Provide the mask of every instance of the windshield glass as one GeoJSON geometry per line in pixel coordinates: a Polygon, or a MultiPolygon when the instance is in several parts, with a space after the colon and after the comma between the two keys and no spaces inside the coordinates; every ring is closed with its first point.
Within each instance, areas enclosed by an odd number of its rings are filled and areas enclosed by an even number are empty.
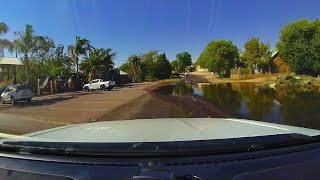
{"type": "Polygon", "coordinates": [[[27,85],[19,85],[15,88],[18,90],[28,90],[31,88],[27,85]]]}
{"type": "Polygon", "coordinates": [[[205,146],[199,141],[210,141],[212,147],[234,147],[229,145],[237,139],[238,145],[242,143],[242,147],[251,146],[240,139],[247,138],[264,148],[264,141],[258,138],[268,137],[265,142],[279,144],[282,137],[286,136],[285,140],[295,142],[298,136],[308,140],[320,135],[320,25],[319,12],[320,2],[316,0],[300,1],[208,0],[195,1],[147,0],[56,0],[48,1],[32,0],[20,1],[16,0],[0,1],[0,78],[0,137],[3,142],[28,142],[27,146],[49,145],[45,142],[54,142],[63,146],[69,143],[94,144],[123,143],[127,146],[116,146],[128,150],[131,145],[154,143],[151,147],[166,148],[169,142],[170,148],[187,149],[192,141],[201,149],[205,146]]]}

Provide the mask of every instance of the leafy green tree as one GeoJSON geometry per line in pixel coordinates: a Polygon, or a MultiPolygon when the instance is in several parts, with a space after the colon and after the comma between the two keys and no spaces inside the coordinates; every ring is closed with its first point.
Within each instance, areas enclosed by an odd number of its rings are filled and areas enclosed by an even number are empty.
{"type": "Polygon", "coordinates": [[[129,73],[133,82],[150,81],[158,80],[160,79],[171,78],[172,68],[170,63],[166,57],[165,53],[159,54],[158,51],[150,51],[146,53],[141,55],[131,55],[125,63],[121,65],[119,69],[125,72],[129,73]]]}
{"type": "Polygon", "coordinates": [[[176,56],[177,65],[178,65],[177,71],[180,72],[184,70],[186,70],[184,69],[188,66],[191,66],[192,65],[192,61],[191,54],[187,52],[181,52],[183,53],[178,53],[176,56]]]}
{"type": "Polygon", "coordinates": [[[142,63],[141,68],[142,76],[142,80],[152,81],[155,80],[156,67],[156,63],[155,63],[158,56],[159,56],[158,51],[150,51],[148,52],[143,54],[142,57],[142,63]]]}
{"type": "Polygon", "coordinates": [[[204,54],[203,56],[204,51],[203,51],[198,58],[195,64],[197,66],[199,66],[203,68],[204,66],[205,68],[205,63],[204,54]]]}
{"type": "Polygon", "coordinates": [[[202,53],[200,62],[201,61],[203,61],[204,67],[208,69],[210,72],[214,72],[218,73],[220,77],[230,77],[230,70],[234,67],[235,63],[235,60],[239,58],[238,49],[235,45],[233,45],[232,41],[219,40],[217,41],[213,41],[209,43],[202,53]]]}
{"type": "Polygon", "coordinates": [[[72,60],[68,55],[68,54],[64,52],[64,46],[61,44],[57,46],[54,53],[54,57],[49,61],[49,74],[53,76],[56,76],[65,77],[71,73],[72,67],[72,60]]]}
{"type": "Polygon", "coordinates": [[[23,58],[25,65],[26,79],[27,83],[29,82],[28,71],[28,65],[30,60],[30,56],[36,51],[37,51],[39,41],[38,36],[35,35],[32,25],[27,24],[24,31],[22,32],[16,32],[13,34],[17,37],[16,38],[13,43],[14,43],[14,48],[19,52],[23,54],[23,58]]]}
{"type": "Polygon", "coordinates": [[[156,64],[156,71],[155,76],[156,74],[156,79],[164,79],[169,78],[171,77],[172,69],[171,65],[167,58],[166,59],[166,55],[167,54],[163,53],[161,54],[157,57],[156,64]]]}
{"type": "MultiPolygon", "coordinates": [[[[3,38],[0,38],[0,52],[0,57],[3,57],[4,55],[4,50],[7,49],[11,52],[13,51],[14,47],[12,42],[7,39],[3,38]]],[[[3,35],[5,35],[9,30],[8,26],[5,23],[1,22],[0,23],[0,37],[3,35]]]]}
{"type": "MultiPolygon", "coordinates": [[[[32,68],[30,64],[29,70],[29,74],[35,74],[31,77],[36,77],[40,79],[43,77],[47,77],[50,73],[50,65],[51,61],[54,57],[55,45],[54,40],[46,36],[38,36],[34,38],[36,39],[36,46],[34,49],[34,51],[30,57],[30,61],[33,61],[32,66],[32,68]]],[[[29,81],[34,82],[36,82],[36,79],[29,78],[29,81]]]]}
{"type": "Polygon", "coordinates": [[[74,62],[76,65],[77,81],[76,85],[78,90],[80,86],[79,83],[79,59],[81,55],[82,55],[86,56],[88,51],[91,49],[90,42],[89,40],[85,39],[81,39],[80,37],[76,36],[76,40],[75,44],[71,45],[68,46],[68,51],[71,58],[74,62]]]}
{"type": "Polygon", "coordinates": [[[302,19],[295,22],[290,23],[283,28],[280,33],[280,37],[279,41],[277,45],[278,50],[281,57],[289,66],[291,70],[299,74],[316,75],[320,70],[320,20],[318,19],[314,21],[310,21],[306,19],[302,19]]]}
{"type": "Polygon", "coordinates": [[[264,43],[259,40],[259,38],[255,38],[253,37],[246,42],[244,46],[245,47],[245,51],[243,52],[242,59],[248,67],[256,66],[258,68],[259,72],[263,71],[264,72],[271,71],[271,57],[272,53],[270,49],[270,45],[268,43],[264,43]]]}
{"type": "Polygon", "coordinates": [[[125,72],[129,74],[130,74],[130,63],[128,62],[126,62],[122,64],[119,68],[120,70],[125,72]]]}

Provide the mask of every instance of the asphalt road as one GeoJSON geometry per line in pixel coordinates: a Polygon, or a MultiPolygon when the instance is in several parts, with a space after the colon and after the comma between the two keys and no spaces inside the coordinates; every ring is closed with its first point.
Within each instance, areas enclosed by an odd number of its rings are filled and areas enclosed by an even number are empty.
{"type": "Polygon", "coordinates": [[[20,103],[16,107],[9,104],[0,105],[0,133],[17,134],[23,134],[71,124],[93,122],[100,117],[125,104],[147,93],[144,89],[153,85],[156,83],[142,83],[140,84],[134,84],[120,88],[116,88],[111,91],[76,92],[59,94],[57,95],[51,95],[39,97],[35,97],[31,103],[20,103]]]}

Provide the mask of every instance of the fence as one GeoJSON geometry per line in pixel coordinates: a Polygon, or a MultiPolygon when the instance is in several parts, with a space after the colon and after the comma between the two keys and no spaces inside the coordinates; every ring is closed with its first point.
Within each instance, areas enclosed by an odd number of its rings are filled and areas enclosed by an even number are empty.
{"type": "Polygon", "coordinates": [[[252,78],[265,77],[269,75],[272,76],[272,74],[276,73],[278,72],[272,72],[271,70],[268,72],[264,73],[260,73],[256,71],[252,68],[243,68],[237,67],[239,68],[235,68],[231,69],[231,76],[232,78],[241,79],[252,78]]]}

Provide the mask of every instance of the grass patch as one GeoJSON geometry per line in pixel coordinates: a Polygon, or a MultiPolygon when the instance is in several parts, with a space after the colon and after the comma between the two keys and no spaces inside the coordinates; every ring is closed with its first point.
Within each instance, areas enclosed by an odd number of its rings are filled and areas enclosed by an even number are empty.
{"type": "Polygon", "coordinates": [[[16,131],[4,129],[0,129],[0,133],[8,134],[13,135],[22,135],[23,133],[16,131]]]}

